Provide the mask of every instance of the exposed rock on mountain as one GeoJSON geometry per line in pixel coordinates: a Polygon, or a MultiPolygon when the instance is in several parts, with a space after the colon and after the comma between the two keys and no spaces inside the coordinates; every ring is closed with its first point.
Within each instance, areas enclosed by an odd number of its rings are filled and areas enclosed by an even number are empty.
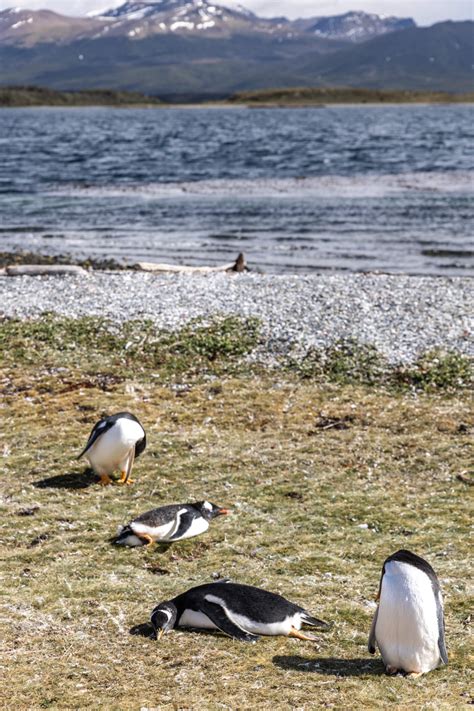
{"type": "Polygon", "coordinates": [[[296,29],[314,34],[327,39],[342,40],[353,42],[363,42],[374,37],[416,26],[412,18],[402,18],[357,12],[349,12],[342,15],[323,17],[316,17],[297,20],[293,23],[296,29]]]}

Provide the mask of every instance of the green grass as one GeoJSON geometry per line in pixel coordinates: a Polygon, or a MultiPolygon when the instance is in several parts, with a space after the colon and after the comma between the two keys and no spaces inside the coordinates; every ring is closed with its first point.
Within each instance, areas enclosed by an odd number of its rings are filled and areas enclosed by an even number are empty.
{"type": "Polygon", "coordinates": [[[19,107],[50,106],[68,107],[89,106],[130,106],[159,105],[162,103],[155,97],[138,92],[110,90],[104,89],[93,89],[70,91],[60,91],[44,87],[32,86],[5,86],[0,88],[0,107],[19,107]]]}
{"type": "Polygon", "coordinates": [[[0,687],[5,709],[209,709],[370,708],[437,709],[466,708],[470,702],[469,645],[471,488],[457,476],[472,477],[473,392],[459,384],[459,371],[433,361],[426,371],[436,373],[436,387],[394,386],[351,377],[351,368],[301,373],[296,367],[268,370],[245,361],[259,340],[258,323],[226,319],[207,324],[195,323],[178,333],[157,333],[151,324],[127,324],[122,330],[93,320],[59,321],[51,317],[29,322],[0,322],[2,464],[0,542],[3,554],[0,621],[3,668],[0,687]],[[217,635],[175,631],[160,643],[129,631],[146,622],[154,604],[218,575],[276,590],[335,624],[316,645],[286,638],[264,638],[250,647],[217,635]],[[384,677],[380,658],[369,657],[366,644],[383,558],[403,546],[427,557],[438,572],[445,595],[449,665],[417,680],[384,677]],[[100,487],[75,459],[99,415],[125,409],[136,412],[147,430],[149,446],[135,466],[133,487],[100,487]],[[116,550],[108,541],[120,523],[154,505],[206,498],[233,509],[231,516],[216,520],[206,535],[165,548],[116,550]]]}
{"type": "Polygon", "coordinates": [[[295,106],[302,105],[349,104],[372,103],[376,104],[395,103],[454,103],[463,102],[472,103],[474,99],[474,93],[470,92],[462,93],[450,93],[443,91],[383,89],[374,89],[351,87],[290,87],[288,88],[278,88],[240,92],[232,96],[230,100],[235,103],[243,103],[257,106],[262,105],[295,106]]]}

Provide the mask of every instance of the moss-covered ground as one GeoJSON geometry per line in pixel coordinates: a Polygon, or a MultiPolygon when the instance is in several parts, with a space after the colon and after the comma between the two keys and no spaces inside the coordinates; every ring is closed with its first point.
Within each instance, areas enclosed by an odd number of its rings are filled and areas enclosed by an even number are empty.
{"type": "MultiPolygon", "coordinates": [[[[178,334],[154,334],[151,326],[134,324],[111,330],[88,321],[67,322],[45,317],[37,322],[0,322],[1,518],[1,707],[7,709],[255,709],[436,709],[467,708],[473,700],[469,639],[470,549],[474,415],[465,361],[439,375],[441,360],[435,358],[438,377],[366,382],[344,351],[345,365],[312,368],[292,363],[270,371],[244,361],[258,339],[258,324],[229,320],[214,326],[189,328],[178,334]],[[427,557],[439,574],[445,597],[449,665],[417,680],[385,677],[380,658],[368,655],[366,644],[383,559],[402,546],[427,557]],[[220,576],[258,585],[281,593],[334,624],[315,644],[287,638],[263,638],[255,645],[240,644],[220,635],[179,631],[157,643],[148,637],[146,625],[152,606],[192,586],[220,576]],[[101,486],[76,458],[96,420],[103,414],[127,409],[138,415],[147,430],[149,447],[135,465],[133,487],[101,486]],[[206,535],[168,547],[117,549],[108,542],[119,524],[154,505],[205,499],[232,508],[232,515],[215,521],[206,535]]],[[[433,357],[417,372],[432,373],[433,357]]]]}

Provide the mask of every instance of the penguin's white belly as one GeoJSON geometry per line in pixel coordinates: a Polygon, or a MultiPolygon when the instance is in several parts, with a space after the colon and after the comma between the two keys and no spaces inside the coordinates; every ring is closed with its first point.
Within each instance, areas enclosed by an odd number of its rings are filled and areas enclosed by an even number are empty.
{"type": "Polygon", "coordinates": [[[209,524],[204,518],[200,517],[193,520],[190,526],[180,537],[174,540],[182,540],[196,536],[201,534],[205,532],[209,528],[209,524]]]}
{"type": "Polygon", "coordinates": [[[261,621],[253,620],[243,615],[239,615],[234,613],[229,613],[229,617],[241,628],[250,633],[266,636],[276,636],[280,635],[287,636],[292,628],[300,629],[301,625],[301,621],[299,615],[292,616],[280,621],[270,623],[261,621]]]}
{"type": "Polygon", "coordinates": [[[429,577],[415,566],[395,561],[387,564],[383,578],[375,634],[378,645],[385,665],[406,671],[424,673],[438,667],[440,657],[438,642],[439,634],[436,599],[429,577]]]}
{"type": "Polygon", "coordinates": [[[180,618],[178,622],[178,626],[187,627],[194,627],[200,629],[217,629],[216,625],[202,612],[188,609],[184,611],[180,618]]]}
{"type": "Polygon", "coordinates": [[[88,451],[85,456],[93,468],[97,468],[110,474],[120,467],[125,467],[128,458],[131,450],[135,445],[144,435],[143,428],[136,422],[125,418],[117,421],[113,426],[97,439],[88,451]]]}

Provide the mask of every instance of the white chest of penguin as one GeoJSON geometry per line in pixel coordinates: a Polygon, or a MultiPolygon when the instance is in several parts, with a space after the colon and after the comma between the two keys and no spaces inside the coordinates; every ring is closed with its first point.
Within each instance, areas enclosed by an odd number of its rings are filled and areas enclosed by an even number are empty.
{"type": "Polygon", "coordinates": [[[132,446],[143,437],[143,430],[140,424],[132,420],[123,418],[117,421],[113,427],[102,435],[90,448],[90,452],[95,458],[99,460],[103,458],[107,459],[111,457],[118,459],[127,454],[132,446]]]}
{"type": "Polygon", "coordinates": [[[394,561],[387,564],[383,579],[376,627],[375,632],[377,641],[386,665],[413,671],[426,672],[438,665],[439,658],[438,638],[439,633],[436,597],[429,578],[424,572],[411,565],[394,561]]]}

